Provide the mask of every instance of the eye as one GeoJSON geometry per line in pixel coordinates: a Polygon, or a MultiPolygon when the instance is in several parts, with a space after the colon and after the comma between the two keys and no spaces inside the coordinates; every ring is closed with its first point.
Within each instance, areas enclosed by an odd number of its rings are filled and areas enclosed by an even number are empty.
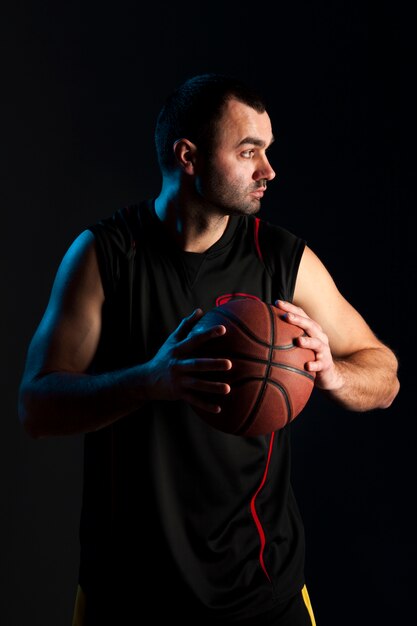
{"type": "Polygon", "coordinates": [[[254,149],[249,149],[242,152],[241,155],[244,158],[248,158],[246,159],[252,158],[255,152],[254,149]]]}

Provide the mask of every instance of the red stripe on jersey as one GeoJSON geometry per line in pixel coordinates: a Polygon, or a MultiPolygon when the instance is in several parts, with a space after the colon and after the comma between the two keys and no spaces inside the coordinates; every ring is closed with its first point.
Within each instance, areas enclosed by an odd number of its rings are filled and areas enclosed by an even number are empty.
{"type": "Polygon", "coordinates": [[[254,232],[255,244],[256,250],[259,258],[263,263],[263,258],[259,242],[259,232],[260,220],[259,218],[255,218],[254,225],[254,232]]]}
{"type": "Polygon", "coordinates": [[[256,499],[258,495],[262,489],[266,481],[267,476],[271,458],[274,438],[275,433],[273,432],[270,439],[268,454],[266,465],[264,473],[262,480],[251,501],[251,513],[257,528],[260,540],[260,546],[259,561],[262,568],[267,578],[271,583],[271,580],[265,565],[263,556],[266,542],[265,534],[260,520],[257,513],[256,508],[256,499]]]}
{"type": "Polygon", "coordinates": [[[225,294],[217,297],[215,302],[216,307],[220,306],[232,300],[251,299],[261,301],[258,297],[253,295],[241,292],[233,292],[235,293],[225,294]]]}

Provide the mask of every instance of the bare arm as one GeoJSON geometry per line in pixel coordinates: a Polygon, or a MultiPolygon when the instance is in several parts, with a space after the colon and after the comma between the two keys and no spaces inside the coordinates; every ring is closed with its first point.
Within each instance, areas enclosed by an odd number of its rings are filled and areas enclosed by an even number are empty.
{"type": "Polygon", "coordinates": [[[397,376],[398,362],[393,352],[377,338],[363,318],[340,293],[330,275],[319,259],[310,249],[306,248],[301,261],[295,291],[293,304],[279,302],[279,307],[288,313],[288,321],[300,326],[306,331],[307,337],[299,339],[299,344],[314,350],[316,354],[316,360],[308,364],[308,370],[316,372],[316,386],[327,392],[333,399],[349,410],[364,411],[376,408],[386,408],[392,403],[399,390],[399,382],[397,376]]]}
{"type": "Polygon", "coordinates": [[[225,333],[225,327],[216,327],[187,340],[188,333],[203,313],[198,309],[178,326],[151,361],[127,369],[96,375],[87,374],[98,345],[101,331],[101,311],[105,299],[97,261],[94,238],[91,232],[85,231],[73,243],[59,267],[47,308],[29,347],[26,364],[19,391],[19,416],[25,428],[32,436],[65,435],[97,430],[138,409],[146,402],[156,398],[166,400],[183,399],[192,404],[216,412],[220,409],[217,405],[207,406],[199,393],[209,391],[222,394],[230,390],[229,385],[206,381],[194,376],[195,372],[227,369],[232,365],[225,359],[193,359],[189,356],[196,347],[211,337],[225,333]]]}

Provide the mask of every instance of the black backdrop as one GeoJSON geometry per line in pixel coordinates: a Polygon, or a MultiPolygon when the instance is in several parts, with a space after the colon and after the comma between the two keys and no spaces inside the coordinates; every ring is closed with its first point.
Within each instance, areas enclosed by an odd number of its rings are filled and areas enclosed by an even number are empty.
{"type": "Polygon", "coordinates": [[[277,175],[264,201],[261,215],[305,238],[327,266],[343,293],[364,316],[376,333],[396,351],[400,359],[401,392],[391,409],[355,415],[332,405],[316,392],[293,428],[293,482],[305,523],[307,539],[307,581],[319,626],[404,623],[412,605],[416,559],[414,495],[416,415],[412,400],[411,353],[415,350],[415,278],[412,274],[415,247],[414,106],[412,83],[415,70],[413,16],[399,4],[356,2],[333,1],[275,3],[274,16],[266,5],[242,2],[186,4],[156,0],[145,7],[131,1],[109,5],[16,2],[12,15],[3,21],[4,60],[2,107],[2,142],[6,158],[2,170],[2,344],[6,350],[1,364],[2,432],[0,594],[2,623],[8,626],[62,626],[69,625],[77,579],[82,437],[31,440],[17,423],[16,398],[28,343],[43,312],[59,261],[74,237],[89,224],[128,203],[157,194],[160,180],[153,149],[153,126],[164,96],[186,77],[206,71],[233,73],[258,87],[266,95],[277,141],[271,156],[277,175]]]}

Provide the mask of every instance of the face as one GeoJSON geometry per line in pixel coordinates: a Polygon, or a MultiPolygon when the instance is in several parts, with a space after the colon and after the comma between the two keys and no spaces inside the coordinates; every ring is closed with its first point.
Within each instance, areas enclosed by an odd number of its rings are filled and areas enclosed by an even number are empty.
{"type": "Polygon", "coordinates": [[[249,215],[258,212],[268,182],[275,178],[275,173],[269,163],[266,152],[273,140],[270,118],[266,112],[260,114],[250,107],[235,100],[229,100],[225,106],[223,114],[217,125],[217,130],[210,156],[199,160],[196,183],[198,192],[205,204],[209,204],[220,215],[243,214],[249,215]]]}

